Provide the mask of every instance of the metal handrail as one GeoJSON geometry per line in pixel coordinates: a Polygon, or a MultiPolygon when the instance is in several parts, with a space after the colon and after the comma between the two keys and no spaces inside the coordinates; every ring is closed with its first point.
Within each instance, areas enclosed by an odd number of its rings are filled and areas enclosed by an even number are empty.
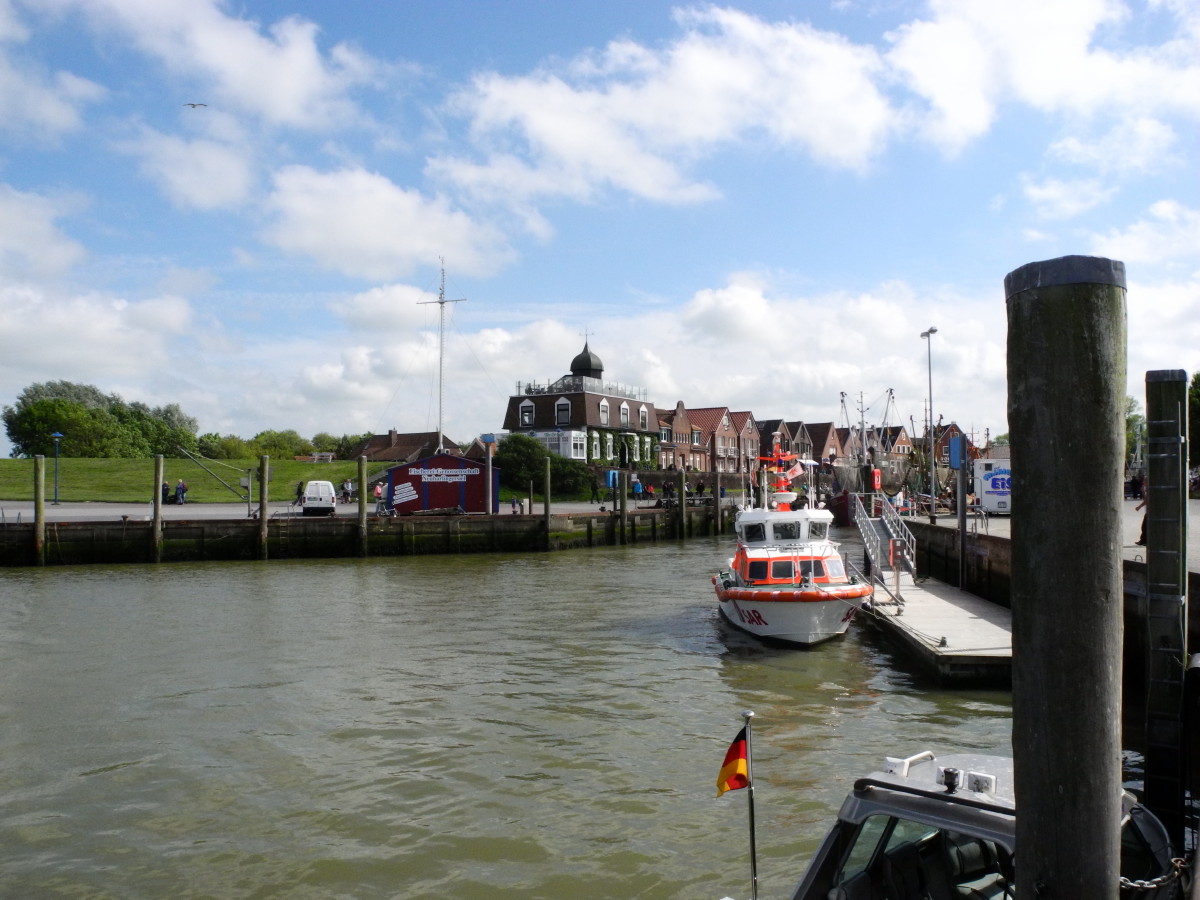
{"type": "Polygon", "coordinates": [[[880,504],[882,509],[881,518],[885,527],[892,538],[900,543],[900,556],[906,569],[915,577],[916,573],[915,559],[916,549],[916,543],[915,538],[891,503],[885,501],[880,504]]]}

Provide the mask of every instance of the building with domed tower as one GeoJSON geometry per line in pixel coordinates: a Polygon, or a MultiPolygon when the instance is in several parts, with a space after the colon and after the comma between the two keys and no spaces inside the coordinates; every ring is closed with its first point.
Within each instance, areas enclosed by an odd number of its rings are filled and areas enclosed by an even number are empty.
{"type": "Polygon", "coordinates": [[[585,342],[584,348],[570,363],[570,373],[550,382],[518,382],[515,393],[509,400],[502,428],[512,434],[524,434],[536,439],[557,455],[597,465],[647,467],[656,465],[655,448],[658,442],[659,426],[657,411],[642,388],[605,379],[603,363],[585,342]]]}

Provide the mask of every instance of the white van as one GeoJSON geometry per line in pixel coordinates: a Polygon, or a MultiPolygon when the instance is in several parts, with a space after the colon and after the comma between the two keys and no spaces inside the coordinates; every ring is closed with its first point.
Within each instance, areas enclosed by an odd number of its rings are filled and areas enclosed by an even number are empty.
{"type": "Polygon", "coordinates": [[[336,515],[336,496],[333,484],[329,481],[309,481],[305,484],[301,504],[304,515],[336,515]]]}

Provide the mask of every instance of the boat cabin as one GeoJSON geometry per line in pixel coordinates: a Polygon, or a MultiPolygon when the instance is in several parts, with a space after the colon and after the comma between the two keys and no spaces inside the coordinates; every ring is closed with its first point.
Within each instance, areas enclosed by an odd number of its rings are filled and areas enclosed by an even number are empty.
{"type": "Polygon", "coordinates": [[[834,544],[829,541],[829,530],[833,517],[828,510],[804,510],[791,511],[749,510],[742,513],[734,523],[739,545],[731,566],[743,584],[748,586],[769,585],[794,585],[805,582],[816,584],[840,584],[847,580],[844,566],[834,544]]]}
{"type": "MultiPolygon", "coordinates": [[[[938,757],[927,751],[905,759],[887,758],[883,770],[857,780],[794,894],[792,900],[873,900],[880,897],[1008,898],[1014,896],[1015,801],[1011,758],[966,754],[938,757]]],[[[1120,874],[1127,879],[1151,879],[1170,870],[1171,848],[1163,824],[1127,793],[1123,795],[1120,874]]],[[[1178,896],[1171,890],[1165,890],[1156,897],[1178,896]]]]}
{"type": "Polygon", "coordinates": [[[826,510],[800,510],[785,512],[754,509],[743,512],[736,521],[735,528],[739,542],[749,547],[758,546],[784,546],[804,542],[828,540],[833,517],[832,513],[826,510]]]}

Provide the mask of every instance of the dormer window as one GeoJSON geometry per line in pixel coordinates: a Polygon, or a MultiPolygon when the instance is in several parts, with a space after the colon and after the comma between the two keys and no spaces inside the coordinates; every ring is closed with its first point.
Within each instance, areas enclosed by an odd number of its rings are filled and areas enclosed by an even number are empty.
{"type": "Polygon", "coordinates": [[[565,425],[569,425],[571,421],[571,405],[569,400],[565,398],[561,398],[556,401],[555,408],[555,423],[560,426],[565,425]]]}
{"type": "Polygon", "coordinates": [[[620,409],[620,425],[627,428],[630,424],[630,411],[629,406],[626,402],[622,402],[620,409]]]}
{"type": "Polygon", "coordinates": [[[599,404],[599,410],[600,424],[604,426],[609,425],[609,404],[607,399],[602,399],[599,404]]]}
{"type": "Polygon", "coordinates": [[[521,403],[519,411],[520,426],[527,427],[534,425],[534,413],[535,407],[532,401],[527,399],[521,403]]]}
{"type": "Polygon", "coordinates": [[[644,431],[648,430],[648,410],[643,405],[639,410],[639,422],[638,426],[640,430],[644,431]]]}

